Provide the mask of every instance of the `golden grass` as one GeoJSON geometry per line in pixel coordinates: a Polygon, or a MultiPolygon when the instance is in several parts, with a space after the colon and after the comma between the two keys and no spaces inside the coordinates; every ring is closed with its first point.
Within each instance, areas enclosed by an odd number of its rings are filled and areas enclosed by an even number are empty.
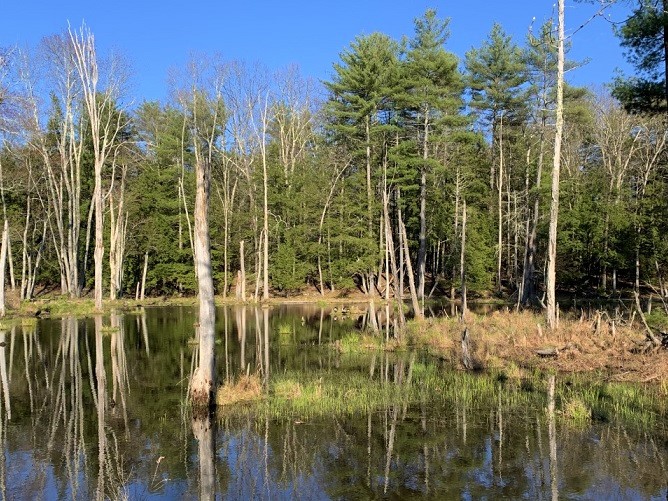
{"type": "Polygon", "coordinates": [[[528,311],[499,311],[488,315],[469,314],[464,324],[455,318],[430,319],[410,323],[406,338],[408,344],[426,349],[430,354],[447,361],[456,367],[461,367],[461,336],[464,328],[468,328],[470,342],[469,351],[476,367],[501,370],[511,378],[521,377],[522,371],[537,368],[562,372],[598,372],[613,381],[664,381],[668,379],[668,350],[659,350],[645,354],[633,352],[644,339],[644,333],[639,325],[618,322],[613,325],[609,320],[562,318],[558,329],[551,331],[545,326],[544,316],[528,311]],[[555,350],[559,353],[554,357],[539,357],[538,350],[555,350]]]}
{"type": "Polygon", "coordinates": [[[216,393],[216,404],[220,406],[232,405],[237,403],[253,401],[262,398],[263,394],[263,388],[260,379],[257,375],[242,375],[235,383],[227,383],[219,387],[216,393]]]}

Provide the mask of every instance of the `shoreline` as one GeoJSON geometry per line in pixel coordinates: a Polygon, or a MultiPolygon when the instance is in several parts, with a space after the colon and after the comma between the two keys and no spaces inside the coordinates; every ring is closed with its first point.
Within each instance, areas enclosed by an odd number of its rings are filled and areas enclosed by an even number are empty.
{"type": "MultiPolygon", "coordinates": [[[[410,319],[400,340],[392,339],[386,343],[377,335],[362,331],[359,349],[380,349],[391,351],[422,349],[430,355],[447,362],[451,367],[463,369],[461,336],[464,329],[468,329],[470,357],[475,370],[500,370],[512,375],[528,371],[541,370],[569,374],[585,373],[606,381],[664,384],[668,379],[668,350],[661,348],[643,352],[640,347],[645,336],[643,327],[636,318],[634,324],[622,318],[602,318],[602,314],[586,317],[583,310],[579,319],[564,314],[558,329],[551,333],[545,325],[543,315],[529,310],[515,311],[508,302],[478,300],[475,304],[500,306],[498,310],[482,314],[468,313],[465,323],[454,317],[430,317],[420,321],[410,319]]],[[[18,320],[47,317],[57,318],[68,315],[89,316],[108,313],[113,310],[133,311],[141,307],[193,306],[197,304],[197,297],[161,297],[138,300],[133,299],[107,300],[101,312],[95,310],[93,299],[87,298],[48,297],[20,303],[18,308],[8,308],[8,314],[0,323],[10,324],[18,320]]],[[[324,308],[330,305],[369,303],[369,299],[360,293],[346,296],[299,295],[287,298],[272,297],[267,302],[239,301],[235,298],[216,296],[216,306],[231,306],[238,305],[274,307],[280,305],[317,305],[324,308]]],[[[376,298],[376,307],[387,304],[384,299],[376,298]]]]}

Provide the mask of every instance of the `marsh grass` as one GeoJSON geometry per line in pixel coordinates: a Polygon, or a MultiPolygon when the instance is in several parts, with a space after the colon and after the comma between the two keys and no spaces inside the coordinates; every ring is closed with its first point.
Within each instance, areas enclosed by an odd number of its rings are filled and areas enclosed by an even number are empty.
{"type": "Polygon", "coordinates": [[[435,318],[409,322],[404,341],[405,346],[422,350],[446,362],[454,368],[462,368],[461,336],[464,329],[469,329],[469,352],[475,366],[487,370],[505,371],[510,378],[519,371],[531,371],[537,368],[565,373],[587,372],[601,375],[608,379],[620,381],[668,381],[668,350],[661,350],[651,353],[651,362],[647,360],[648,355],[634,353],[634,349],[644,338],[644,333],[638,325],[619,321],[614,324],[611,319],[601,320],[601,316],[588,319],[563,315],[558,329],[551,331],[546,327],[543,316],[530,311],[510,311],[506,310],[484,315],[468,314],[464,324],[457,318],[435,318]],[[555,350],[555,357],[541,357],[538,353],[547,349],[555,350]]]}
{"type": "Polygon", "coordinates": [[[20,323],[15,320],[11,319],[2,319],[4,320],[0,320],[0,330],[4,331],[8,331],[9,330],[14,326],[18,325],[20,323]]]}
{"type": "Polygon", "coordinates": [[[227,383],[219,387],[216,393],[216,404],[219,406],[226,406],[246,402],[254,401],[263,398],[263,388],[260,379],[257,375],[241,375],[236,382],[227,383]]]}
{"type": "Polygon", "coordinates": [[[32,328],[36,327],[37,323],[37,318],[31,317],[24,317],[20,319],[20,323],[23,328],[32,328]]]}
{"type": "Polygon", "coordinates": [[[402,398],[407,393],[406,389],[395,385],[371,380],[363,374],[351,373],[327,377],[323,376],[316,378],[315,375],[306,378],[297,373],[288,373],[275,377],[270,386],[270,397],[266,402],[265,412],[274,418],[288,415],[309,418],[319,416],[344,415],[367,412],[385,407],[396,398],[402,398]]]}
{"type": "MultiPolygon", "coordinates": [[[[290,372],[274,373],[264,394],[259,379],[255,378],[248,397],[245,388],[248,384],[241,380],[230,389],[223,386],[217,396],[226,395],[224,415],[253,414],[275,419],[305,420],[322,417],[363,415],[398,405],[402,408],[426,404],[452,409],[464,409],[472,413],[503,412],[520,418],[532,412],[543,412],[547,407],[547,373],[538,369],[528,370],[512,365],[502,370],[491,370],[484,373],[473,373],[448,369],[427,359],[416,361],[412,366],[410,384],[405,376],[401,381],[386,380],[377,372],[372,378],[367,371],[345,363],[346,359],[359,360],[359,354],[342,356],[341,368],[336,371],[290,372]],[[227,404],[250,401],[254,404],[237,406],[227,404]]],[[[608,382],[595,382],[583,375],[557,377],[556,400],[557,418],[567,426],[586,427],[597,421],[616,423],[641,431],[664,429],[668,411],[664,391],[659,386],[608,382]]]]}
{"type": "Polygon", "coordinates": [[[581,397],[572,397],[563,404],[562,410],[562,414],[566,421],[577,426],[581,427],[591,423],[592,415],[592,410],[581,397]]]}
{"type": "Polygon", "coordinates": [[[279,344],[283,345],[287,345],[292,343],[293,339],[293,334],[294,334],[292,325],[285,323],[281,323],[278,327],[278,340],[279,344]]]}
{"type": "Polygon", "coordinates": [[[341,339],[335,341],[333,345],[336,350],[344,354],[359,354],[368,352],[370,350],[379,350],[383,348],[383,341],[380,337],[362,333],[357,331],[353,331],[343,336],[341,339]]]}

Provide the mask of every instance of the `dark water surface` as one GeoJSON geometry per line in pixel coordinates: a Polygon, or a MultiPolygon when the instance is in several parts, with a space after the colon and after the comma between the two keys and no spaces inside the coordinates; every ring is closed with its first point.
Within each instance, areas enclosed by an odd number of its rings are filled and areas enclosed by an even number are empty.
{"type": "MultiPolygon", "coordinates": [[[[294,414],[276,418],[249,409],[242,413],[221,412],[216,420],[193,421],[185,401],[189,374],[193,365],[195,309],[186,307],[157,307],[96,319],[43,319],[0,332],[0,372],[2,379],[0,490],[3,499],[373,499],[556,499],[666,499],[667,442],[664,435],[632,428],[613,422],[573,427],[547,411],[543,401],[522,400],[513,405],[500,388],[497,400],[482,401],[466,398],[389,402],[381,408],[360,414],[310,418],[294,414]]],[[[413,371],[413,362],[383,353],[347,355],[338,342],[367,322],[362,308],[322,309],[314,305],[285,305],[268,311],[268,342],[265,347],[264,311],[251,307],[218,308],[217,329],[217,364],[220,381],[232,380],[240,373],[260,373],[271,378],[290,372],[332,378],[347,370],[392,384],[413,371]]],[[[432,370],[437,362],[419,358],[420,370],[432,370]]]]}

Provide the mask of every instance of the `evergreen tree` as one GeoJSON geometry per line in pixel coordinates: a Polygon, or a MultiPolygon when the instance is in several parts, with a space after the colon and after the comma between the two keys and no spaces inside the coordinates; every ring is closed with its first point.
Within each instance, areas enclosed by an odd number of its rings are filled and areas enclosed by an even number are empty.
{"type": "Polygon", "coordinates": [[[639,75],[631,78],[618,77],[614,82],[613,95],[622,102],[627,110],[637,112],[665,112],[668,108],[668,0],[639,0],[638,4],[631,16],[616,33],[621,39],[621,46],[627,49],[626,57],[636,69],[639,75]]]}
{"type": "Polygon", "coordinates": [[[449,35],[448,28],[448,20],[439,19],[434,10],[428,10],[423,17],[415,20],[415,35],[409,42],[409,48],[403,68],[401,84],[404,90],[398,98],[398,103],[402,110],[402,124],[405,129],[404,133],[412,144],[415,158],[410,162],[417,168],[419,180],[419,243],[417,263],[418,285],[418,299],[424,300],[427,236],[427,173],[440,163],[435,159],[435,149],[433,145],[437,140],[439,134],[443,135],[454,126],[464,123],[459,113],[462,106],[463,81],[457,67],[458,61],[455,55],[446,51],[444,45],[449,35]]]}
{"type": "Polygon", "coordinates": [[[499,24],[494,24],[488,38],[479,49],[472,49],[466,53],[465,64],[469,74],[468,81],[471,97],[469,104],[476,111],[483,124],[491,127],[493,160],[490,171],[490,187],[497,189],[497,291],[501,292],[502,282],[503,238],[503,188],[504,180],[507,175],[504,171],[504,151],[507,146],[503,143],[514,133],[513,129],[524,123],[527,111],[526,106],[527,97],[524,88],[527,81],[526,66],[521,50],[503,30],[499,24]]]}
{"type": "MultiPolygon", "coordinates": [[[[341,63],[334,64],[335,76],[333,81],[324,83],[331,94],[326,106],[330,121],[330,128],[335,142],[346,144],[349,150],[353,152],[355,167],[351,172],[366,175],[366,242],[361,241],[357,263],[364,262],[364,272],[356,265],[363,288],[371,295],[375,286],[373,268],[376,262],[379,249],[375,236],[377,209],[375,202],[375,182],[378,169],[386,150],[384,128],[392,115],[392,98],[397,84],[398,68],[398,44],[387,36],[379,33],[375,33],[366,37],[357,38],[351,45],[350,49],[341,54],[341,63]]],[[[350,233],[363,236],[355,230],[350,233]]],[[[351,225],[355,219],[345,222],[351,225]]]]}

